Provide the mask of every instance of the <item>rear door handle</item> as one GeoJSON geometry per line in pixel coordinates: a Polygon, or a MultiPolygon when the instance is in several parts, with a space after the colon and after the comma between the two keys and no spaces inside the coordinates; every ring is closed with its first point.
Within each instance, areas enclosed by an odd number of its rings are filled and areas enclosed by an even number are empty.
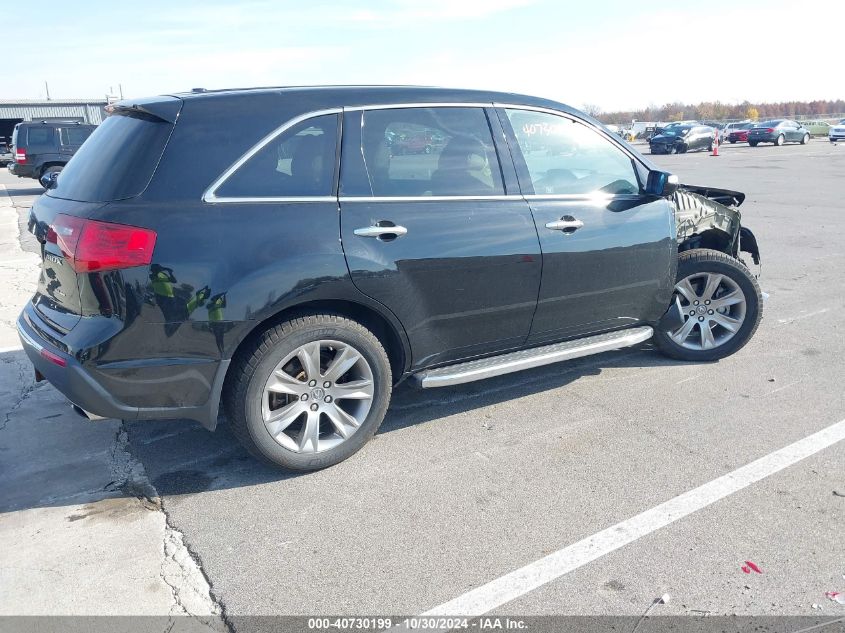
{"type": "Polygon", "coordinates": [[[381,221],[372,226],[356,229],[352,232],[357,236],[378,238],[390,236],[400,237],[408,233],[406,227],[395,225],[391,222],[387,221],[381,221]]]}
{"type": "Polygon", "coordinates": [[[568,220],[562,219],[546,223],[545,227],[550,230],[573,231],[583,227],[584,223],[580,220],[574,219],[568,220]]]}

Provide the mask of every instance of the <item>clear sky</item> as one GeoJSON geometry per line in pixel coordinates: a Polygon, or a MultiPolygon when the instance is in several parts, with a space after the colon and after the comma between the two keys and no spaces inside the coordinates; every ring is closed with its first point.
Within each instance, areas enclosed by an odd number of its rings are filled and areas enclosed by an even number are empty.
{"type": "Polygon", "coordinates": [[[670,2],[598,0],[571,3],[559,0],[360,0],[349,2],[243,0],[228,2],[213,0],[146,0],[142,3],[85,0],[61,3],[3,2],[2,13],[6,45],[0,78],[0,99],[43,98],[47,80],[52,98],[97,98],[121,84],[126,98],[191,89],[277,85],[373,83],[438,85],[515,91],[552,98],[577,107],[592,103],[607,111],[680,101],[720,100],[725,102],[833,99],[845,96],[841,70],[845,54],[842,35],[828,29],[834,19],[845,20],[843,0],[819,0],[801,5],[787,1],[674,0],[670,2]]]}

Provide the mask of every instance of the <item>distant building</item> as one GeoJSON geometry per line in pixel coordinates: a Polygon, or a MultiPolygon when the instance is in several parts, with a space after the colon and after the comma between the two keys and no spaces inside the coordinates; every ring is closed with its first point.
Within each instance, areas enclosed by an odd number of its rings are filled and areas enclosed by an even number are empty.
{"type": "Polygon", "coordinates": [[[108,102],[104,99],[95,99],[9,100],[0,100],[0,139],[10,139],[14,126],[18,123],[24,121],[78,121],[84,123],[100,124],[106,116],[104,109],[108,102]]]}

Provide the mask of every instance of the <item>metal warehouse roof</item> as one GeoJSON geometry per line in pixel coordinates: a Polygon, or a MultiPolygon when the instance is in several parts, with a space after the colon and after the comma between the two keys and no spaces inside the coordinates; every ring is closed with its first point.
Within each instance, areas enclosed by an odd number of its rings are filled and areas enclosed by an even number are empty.
{"type": "Polygon", "coordinates": [[[0,105],[21,105],[25,106],[40,105],[44,106],[61,105],[78,105],[83,104],[100,105],[104,105],[108,103],[106,99],[99,98],[93,99],[52,99],[48,100],[44,99],[0,99],[0,105]]]}
{"type": "MultiPolygon", "coordinates": [[[[6,99],[0,100],[0,126],[5,127],[11,126],[15,120],[33,121],[42,120],[55,120],[59,119],[76,120],[87,123],[99,124],[105,119],[104,107],[109,103],[104,97],[94,99],[6,99]]],[[[8,136],[9,130],[4,130],[8,136]]]]}

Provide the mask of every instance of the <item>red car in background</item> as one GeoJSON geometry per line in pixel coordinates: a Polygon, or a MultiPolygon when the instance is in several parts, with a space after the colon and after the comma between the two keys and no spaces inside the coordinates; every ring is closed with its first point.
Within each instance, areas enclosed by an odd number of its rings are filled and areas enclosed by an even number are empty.
{"type": "Polygon", "coordinates": [[[754,122],[748,121],[740,124],[736,123],[730,124],[727,126],[730,128],[727,135],[727,139],[730,143],[743,142],[748,142],[748,132],[754,122]]]}

